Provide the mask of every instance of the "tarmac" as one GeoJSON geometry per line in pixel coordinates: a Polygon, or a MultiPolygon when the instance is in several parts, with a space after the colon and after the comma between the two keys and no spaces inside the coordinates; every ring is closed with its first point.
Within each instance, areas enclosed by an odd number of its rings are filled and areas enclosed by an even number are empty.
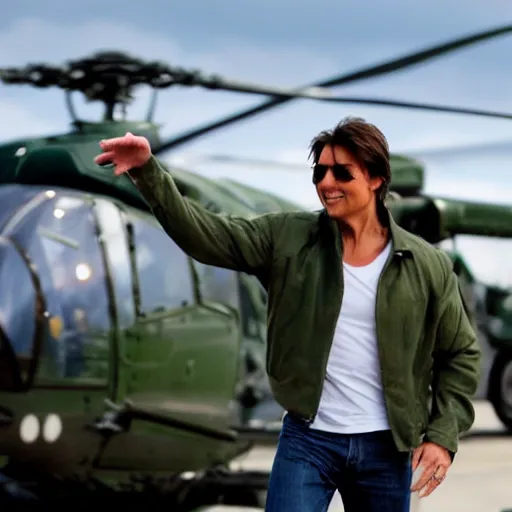
{"type": "MultiPolygon", "coordinates": [[[[476,421],[470,433],[461,441],[459,451],[446,479],[441,486],[428,497],[420,500],[415,493],[412,497],[411,512],[512,512],[512,435],[507,434],[489,404],[485,402],[475,403],[476,421]]],[[[258,447],[234,465],[246,469],[270,470],[275,450],[273,447],[258,447]]],[[[264,510],[233,507],[219,507],[208,508],[209,512],[243,512],[264,510]]],[[[338,493],[336,493],[328,512],[340,512],[344,510],[338,493]]]]}

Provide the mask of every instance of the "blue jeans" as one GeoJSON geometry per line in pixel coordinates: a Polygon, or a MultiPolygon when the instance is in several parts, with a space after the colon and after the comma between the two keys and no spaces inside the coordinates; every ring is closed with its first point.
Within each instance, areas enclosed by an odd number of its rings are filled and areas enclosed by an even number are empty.
{"type": "Polygon", "coordinates": [[[329,433],[312,429],[305,423],[287,415],[285,416],[269,483],[265,512],[323,512],[327,510],[336,489],[340,492],[344,506],[345,512],[409,512],[410,504],[410,488],[412,477],[410,453],[401,453],[396,448],[390,431],[384,431],[351,435],[329,433]]]}

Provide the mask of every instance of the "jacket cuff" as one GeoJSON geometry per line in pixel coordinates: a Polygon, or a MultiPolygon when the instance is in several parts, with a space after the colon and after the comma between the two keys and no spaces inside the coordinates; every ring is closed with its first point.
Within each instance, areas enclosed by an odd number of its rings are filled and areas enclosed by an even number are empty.
{"type": "Polygon", "coordinates": [[[431,442],[436,444],[444,448],[448,451],[453,463],[453,461],[458,450],[458,440],[444,434],[438,431],[434,430],[427,430],[427,431],[424,437],[424,442],[431,442]]]}
{"type": "Polygon", "coordinates": [[[160,174],[162,172],[155,157],[152,155],[148,161],[143,166],[131,169],[127,172],[130,178],[150,207],[158,206],[158,201],[155,194],[155,191],[158,185],[160,174]]]}

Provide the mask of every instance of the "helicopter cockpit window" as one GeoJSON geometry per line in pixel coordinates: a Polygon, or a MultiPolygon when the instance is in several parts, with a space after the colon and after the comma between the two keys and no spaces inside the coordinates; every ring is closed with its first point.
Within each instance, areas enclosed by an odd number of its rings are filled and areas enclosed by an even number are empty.
{"type": "Polygon", "coordinates": [[[193,260],[193,264],[198,277],[199,291],[202,300],[207,301],[213,301],[225,304],[237,310],[240,308],[240,303],[238,291],[238,277],[236,272],[227,269],[209,266],[193,260]]]}
{"type": "Polygon", "coordinates": [[[133,279],[128,238],[119,208],[111,202],[105,199],[95,199],[95,208],[100,225],[108,260],[113,291],[115,298],[117,318],[120,329],[130,328],[135,322],[135,309],[133,293],[133,279]]]}
{"type": "Polygon", "coordinates": [[[137,269],[140,292],[140,309],[145,315],[157,312],[162,312],[183,307],[194,302],[194,291],[191,270],[188,257],[174,242],[156,222],[151,219],[145,220],[135,216],[129,218],[133,226],[137,269]]]}
{"type": "Polygon", "coordinates": [[[40,384],[62,379],[85,379],[92,384],[103,384],[108,376],[109,345],[108,336],[110,328],[109,303],[102,255],[96,236],[96,226],[90,205],[78,197],[56,195],[54,199],[43,204],[24,219],[17,227],[14,237],[24,248],[36,267],[46,299],[48,314],[48,333],[43,348],[37,379],[40,384]]]}

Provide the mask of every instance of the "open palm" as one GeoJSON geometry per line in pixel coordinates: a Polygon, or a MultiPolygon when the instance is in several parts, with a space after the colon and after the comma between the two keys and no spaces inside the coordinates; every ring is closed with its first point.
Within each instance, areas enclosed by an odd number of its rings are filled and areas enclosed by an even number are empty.
{"type": "Polygon", "coordinates": [[[143,137],[134,135],[129,132],[124,136],[103,140],[99,144],[103,152],[95,158],[95,163],[99,165],[112,164],[115,166],[114,175],[120,175],[134,168],[142,166],[148,161],[151,156],[151,150],[150,145],[147,139],[143,137]]]}

